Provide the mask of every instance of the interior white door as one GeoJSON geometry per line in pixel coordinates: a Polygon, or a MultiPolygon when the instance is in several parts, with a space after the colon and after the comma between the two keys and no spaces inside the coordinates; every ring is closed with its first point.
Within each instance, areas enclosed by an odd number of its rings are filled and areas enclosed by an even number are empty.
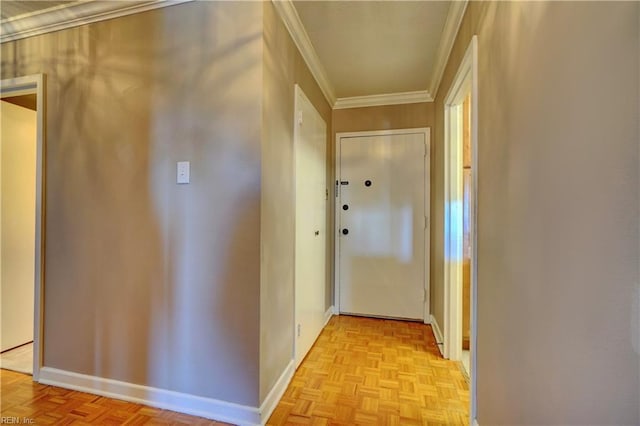
{"type": "Polygon", "coordinates": [[[342,137],[340,145],[340,173],[338,209],[339,215],[339,306],[341,312],[361,315],[413,319],[423,319],[425,294],[425,187],[428,183],[425,172],[427,145],[424,132],[374,136],[342,137]]]}
{"type": "Polygon", "coordinates": [[[326,124],[302,91],[296,85],[296,117],[294,141],[295,145],[295,194],[296,198],[295,255],[295,350],[296,367],[300,363],[309,350],[320,333],[324,325],[326,274],[325,264],[326,256],[326,124]]]}

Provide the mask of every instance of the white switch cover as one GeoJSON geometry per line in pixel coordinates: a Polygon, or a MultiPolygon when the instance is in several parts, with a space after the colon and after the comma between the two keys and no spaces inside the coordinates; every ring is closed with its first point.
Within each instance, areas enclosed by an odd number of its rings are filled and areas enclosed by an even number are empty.
{"type": "Polygon", "coordinates": [[[190,161],[181,161],[177,163],[177,184],[186,184],[190,183],[190,161]]]}

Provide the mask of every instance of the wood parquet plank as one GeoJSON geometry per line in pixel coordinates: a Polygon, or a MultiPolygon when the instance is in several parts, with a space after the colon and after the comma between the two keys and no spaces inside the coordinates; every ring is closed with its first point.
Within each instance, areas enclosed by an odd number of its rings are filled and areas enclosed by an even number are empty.
{"type": "Polygon", "coordinates": [[[467,425],[469,416],[469,393],[467,381],[459,363],[445,360],[440,356],[430,326],[418,323],[334,315],[296,372],[283,397],[266,425],[391,425],[467,425]]]}

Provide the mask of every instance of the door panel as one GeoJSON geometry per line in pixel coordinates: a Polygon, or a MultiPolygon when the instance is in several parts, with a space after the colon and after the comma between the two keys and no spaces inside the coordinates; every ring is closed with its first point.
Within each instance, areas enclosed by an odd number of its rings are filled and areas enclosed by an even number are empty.
{"type": "Polygon", "coordinates": [[[301,362],[321,331],[324,324],[326,275],[325,269],[326,227],[326,125],[319,114],[301,91],[297,90],[296,99],[297,123],[295,146],[296,198],[295,281],[295,308],[296,340],[295,349],[296,367],[301,362]]]}
{"type": "Polygon", "coordinates": [[[340,312],[376,316],[422,319],[424,314],[425,238],[425,145],[424,133],[342,138],[340,149],[339,262],[340,312]]]}

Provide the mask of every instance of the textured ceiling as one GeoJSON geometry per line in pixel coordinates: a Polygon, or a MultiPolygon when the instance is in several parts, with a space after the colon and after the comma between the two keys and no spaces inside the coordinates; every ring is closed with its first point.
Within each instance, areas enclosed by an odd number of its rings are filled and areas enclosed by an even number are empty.
{"type": "Polygon", "coordinates": [[[5,19],[50,8],[59,6],[63,4],[74,3],[74,1],[29,1],[31,0],[14,1],[2,0],[0,3],[0,18],[5,19]]]}
{"type": "Polygon", "coordinates": [[[338,98],[356,96],[426,90],[431,80],[442,33],[451,3],[438,1],[295,1],[294,5],[333,87],[338,98]]]}

